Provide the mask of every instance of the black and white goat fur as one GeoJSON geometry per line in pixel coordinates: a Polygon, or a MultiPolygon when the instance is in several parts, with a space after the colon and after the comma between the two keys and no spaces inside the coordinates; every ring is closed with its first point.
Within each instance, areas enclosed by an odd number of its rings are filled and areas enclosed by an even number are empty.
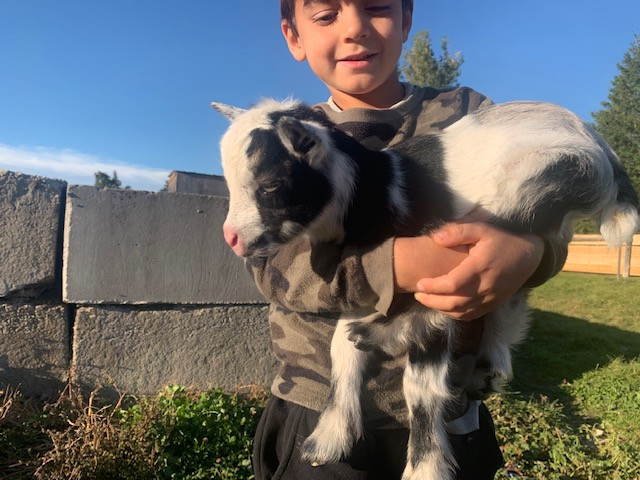
{"type": "MultiPolygon", "coordinates": [[[[233,120],[221,141],[222,164],[230,193],[229,211],[225,224],[225,239],[239,256],[269,256],[297,235],[306,234],[314,241],[332,241],[350,244],[373,244],[391,236],[417,236],[469,213],[514,232],[532,232],[554,242],[570,242],[573,220],[590,215],[599,222],[602,235],[612,247],[631,239],[638,225],[638,199],[616,156],[599,135],[575,115],[553,104],[518,102],[496,105],[471,113],[439,133],[411,138],[383,151],[370,151],[334,126],[323,115],[298,102],[265,100],[247,111],[214,102],[213,107],[233,120]]],[[[456,466],[445,430],[444,408],[452,393],[448,380],[451,351],[456,335],[456,322],[414,302],[384,322],[356,317],[339,321],[331,343],[332,391],[328,406],[311,436],[303,444],[303,456],[316,465],[340,460],[362,434],[360,396],[365,364],[373,347],[389,354],[408,353],[403,386],[409,412],[410,434],[404,480],[445,480],[453,478],[456,466]]],[[[474,379],[478,387],[495,387],[512,376],[510,347],[522,339],[527,329],[526,291],[522,290],[486,318],[474,379]]]]}

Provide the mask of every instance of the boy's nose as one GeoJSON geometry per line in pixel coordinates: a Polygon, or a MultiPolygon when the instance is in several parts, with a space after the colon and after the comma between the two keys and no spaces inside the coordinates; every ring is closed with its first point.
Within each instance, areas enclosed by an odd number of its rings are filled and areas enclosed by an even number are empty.
{"type": "Polygon", "coordinates": [[[367,15],[362,6],[357,3],[359,2],[352,2],[348,7],[344,8],[341,14],[343,18],[345,26],[345,37],[349,40],[359,40],[368,36],[369,28],[367,15]]]}

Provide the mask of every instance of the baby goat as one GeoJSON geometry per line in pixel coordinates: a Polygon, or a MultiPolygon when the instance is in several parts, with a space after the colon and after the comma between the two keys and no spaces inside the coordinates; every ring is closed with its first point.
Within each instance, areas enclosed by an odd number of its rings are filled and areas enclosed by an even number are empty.
{"type": "MultiPolygon", "coordinates": [[[[553,104],[518,102],[496,105],[474,112],[439,133],[412,138],[383,151],[370,151],[330,123],[324,115],[299,102],[265,100],[252,109],[244,110],[217,103],[211,105],[233,121],[221,141],[222,162],[230,193],[229,213],[225,223],[225,239],[239,256],[269,256],[297,235],[306,234],[314,241],[332,241],[350,244],[373,244],[393,236],[417,236],[469,213],[516,233],[535,233],[553,243],[569,243],[575,218],[589,216],[599,221],[601,233],[610,245],[618,246],[631,238],[638,225],[638,199],[616,156],[599,135],[575,115],[553,104]]],[[[354,318],[339,321],[331,345],[332,379],[330,403],[311,436],[303,444],[303,456],[315,464],[338,461],[362,433],[359,396],[369,349],[376,348],[390,354],[408,353],[403,386],[409,412],[410,432],[407,463],[402,480],[445,480],[453,478],[456,465],[445,431],[444,408],[452,394],[448,381],[452,344],[456,335],[456,321],[413,302],[383,322],[354,318]]],[[[495,387],[512,376],[510,347],[523,339],[527,329],[526,290],[522,290],[486,318],[473,381],[480,387],[495,387]]]]}

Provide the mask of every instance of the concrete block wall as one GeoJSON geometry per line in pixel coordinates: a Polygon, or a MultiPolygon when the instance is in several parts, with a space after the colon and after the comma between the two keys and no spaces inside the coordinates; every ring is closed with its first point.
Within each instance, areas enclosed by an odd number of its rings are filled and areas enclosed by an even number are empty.
{"type": "Polygon", "coordinates": [[[210,195],[228,197],[229,193],[224,177],[216,175],[210,175],[178,171],[173,171],[169,176],[167,183],[167,188],[168,192],[179,193],[188,193],[210,195]]]}
{"type": "Polygon", "coordinates": [[[38,291],[49,289],[54,282],[62,208],[64,203],[66,184],[60,181],[17,174],[0,170],[0,298],[15,295],[37,296],[38,291]]]}
{"type": "Polygon", "coordinates": [[[264,303],[243,265],[223,241],[222,226],[228,206],[227,198],[213,196],[102,189],[86,186],[70,186],[68,190],[64,232],[63,281],[63,298],[66,303],[87,304],[175,304],[186,305],[264,303]]]}
{"type": "Polygon", "coordinates": [[[277,366],[270,350],[266,305],[239,259],[224,244],[221,231],[228,204],[226,198],[216,196],[122,190],[103,190],[86,186],[68,186],[62,181],[0,171],[0,386],[18,386],[27,395],[54,395],[62,389],[68,378],[87,389],[109,386],[135,394],[152,394],[171,383],[203,388],[219,386],[230,389],[240,385],[270,383],[277,366]]]}

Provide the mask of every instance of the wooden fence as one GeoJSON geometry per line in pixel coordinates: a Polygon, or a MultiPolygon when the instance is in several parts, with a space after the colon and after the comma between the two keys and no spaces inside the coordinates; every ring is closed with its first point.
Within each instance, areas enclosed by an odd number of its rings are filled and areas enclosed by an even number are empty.
{"type": "Polygon", "coordinates": [[[623,245],[620,254],[617,248],[608,248],[600,235],[580,235],[576,234],[569,245],[568,258],[562,271],[610,274],[620,274],[624,276],[640,276],[640,235],[635,235],[631,245],[623,245]]]}

